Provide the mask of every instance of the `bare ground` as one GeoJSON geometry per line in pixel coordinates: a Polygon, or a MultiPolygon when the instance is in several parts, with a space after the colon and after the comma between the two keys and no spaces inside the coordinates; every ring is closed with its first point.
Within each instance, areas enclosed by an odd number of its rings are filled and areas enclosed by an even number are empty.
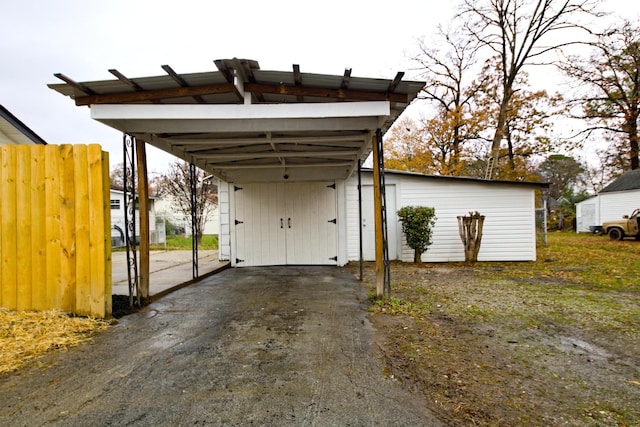
{"type": "MultiPolygon", "coordinates": [[[[370,319],[381,333],[378,343],[386,363],[387,374],[399,380],[408,388],[425,396],[429,408],[450,425],[513,426],[639,426],[640,420],[640,299],[637,293],[620,291],[609,292],[566,281],[561,274],[550,277],[510,277],[504,267],[487,263],[472,267],[460,264],[420,265],[393,263],[392,268],[392,297],[391,303],[374,305],[370,319]]],[[[375,282],[373,266],[368,263],[364,283],[371,289],[375,282]]],[[[357,264],[348,268],[357,275],[357,264]]]]}

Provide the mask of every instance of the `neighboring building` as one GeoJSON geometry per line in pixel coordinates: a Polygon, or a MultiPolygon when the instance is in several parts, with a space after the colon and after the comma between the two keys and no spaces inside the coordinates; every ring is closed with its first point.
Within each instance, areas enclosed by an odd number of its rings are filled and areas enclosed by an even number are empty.
{"type": "MultiPolygon", "coordinates": [[[[362,223],[359,224],[357,175],[343,181],[299,183],[262,183],[246,184],[220,183],[220,259],[230,259],[233,266],[293,264],[333,264],[342,265],[359,259],[359,227],[363,233],[363,254],[365,260],[375,260],[375,248],[372,171],[362,171],[362,223]]],[[[435,207],[437,219],[434,229],[433,243],[421,259],[431,262],[464,261],[464,252],[458,229],[457,218],[475,210],[486,216],[482,244],[479,255],[479,261],[530,261],[536,258],[535,190],[542,188],[547,184],[487,180],[471,178],[435,176],[388,170],[385,174],[388,227],[389,259],[413,261],[413,250],[406,245],[396,213],[402,206],[417,205],[435,207]]]]}
{"type": "Polygon", "coordinates": [[[602,225],[602,222],[621,219],[625,215],[630,215],[632,211],[640,207],[640,170],[630,170],[604,188],[595,196],[576,204],[576,232],[591,232],[590,227],[595,226],[602,225]]]}
{"type": "Polygon", "coordinates": [[[0,104],[0,145],[9,144],[47,144],[44,140],[0,104]]]}
{"type": "MultiPolygon", "coordinates": [[[[186,216],[179,210],[171,197],[167,195],[167,196],[156,197],[155,204],[156,215],[161,224],[165,220],[169,221],[174,225],[179,227],[184,230],[185,235],[191,235],[191,216],[186,216]]],[[[205,223],[203,234],[206,235],[219,235],[219,215],[217,205],[209,218],[205,223]]]]}
{"type": "MultiPolygon", "coordinates": [[[[125,234],[125,222],[124,199],[125,195],[123,190],[111,185],[110,194],[111,218],[111,230],[112,246],[117,247],[124,246],[125,234]]],[[[150,196],[149,199],[149,238],[150,244],[160,244],[165,242],[165,231],[162,226],[162,222],[159,224],[156,223],[156,217],[155,198],[150,196]]],[[[136,237],[139,238],[139,227],[140,221],[138,212],[136,209],[136,237]]]]}

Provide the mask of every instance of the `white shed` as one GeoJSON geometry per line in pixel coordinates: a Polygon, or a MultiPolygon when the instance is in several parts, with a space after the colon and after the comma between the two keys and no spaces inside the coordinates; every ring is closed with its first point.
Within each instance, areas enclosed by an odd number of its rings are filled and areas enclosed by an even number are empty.
{"type": "MultiPolygon", "coordinates": [[[[363,233],[363,259],[369,261],[375,260],[375,250],[373,192],[373,175],[371,171],[362,171],[362,222],[360,223],[358,197],[358,180],[356,174],[346,180],[303,183],[220,183],[220,257],[229,260],[235,266],[302,264],[327,264],[342,265],[360,258],[360,226],[363,233]]],[[[435,207],[438,220],[434,228],[433,244],[423,256],[423,261],[430,262],[464,261],[463,247],[458,232],[457,217],[476,210],[486,216],[482,246],[479,255],[479,261],[528,261],[536,259],[535,190],[546,184],[499,181],[470,178],[434,176],[388,170],[385,174],[388,227],[389,259],[413,261],[413,251],[405,244],[396,211],[403,206],[418,205],[435,207]]]]}
{"type": "Polygon", "coordinates": [[[627,172],[612,182],[604,188],[595,196],[576,204],[576,232],[587,232],[591,231],[589,227],[600,225],[606,221],[616,220],[620,219],[625,215],[629,215],[634,210],[640,207],[640,170],[632,170],[627,172]]]}

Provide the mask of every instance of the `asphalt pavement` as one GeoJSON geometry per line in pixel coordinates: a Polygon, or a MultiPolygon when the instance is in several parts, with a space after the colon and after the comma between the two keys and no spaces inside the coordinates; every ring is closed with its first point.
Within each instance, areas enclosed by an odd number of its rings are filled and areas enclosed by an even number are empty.
{"type": "Polygon", "coordinates": [[[443,425],[428,411],[423,397],[409,393],[397,380],[386,375],[375,342],[376,332],[368,320],[366,310],[366,291],[347,270],[337,267],[269,267],[265,268],[230,268],[162,297],[142,311],[124,317],[89,343],[61,352],[52,352],[27,368],[0,376],[0,425],[15,426],[376,426],[436,426],[443,425]]]}

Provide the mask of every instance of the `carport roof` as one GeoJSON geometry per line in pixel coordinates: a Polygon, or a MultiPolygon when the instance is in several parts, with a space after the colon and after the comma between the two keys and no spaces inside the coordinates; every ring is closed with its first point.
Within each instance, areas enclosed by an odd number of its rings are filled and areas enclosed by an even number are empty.
{"type": "Polygon", "coordinates": [[[392,79],[352,77],[350,68],[341,75],[302,73],[299,65],[294,64],[291,71],[275,71],[261,70],[257,61],[234,58],[214,61],[217,70],[199,73],[178,74],[168,65],[161,66],[166,75],[130,79],[115,69],[109,70],[117,79],[103,81],[77,82],[61,74],[55,75],[66,83],[48,85],[53,89],[75,100],[76,105],[90,105],[92,118],[131,135],[197,166],[229,182],[278,181],[287,178],[293,181],[339,179],[348,178],[359,162],[371,152],[371,141],[377,129],[385,132],[423,88],[424,82],[402,80],[404,73],[400,72],[392,79]]]}

